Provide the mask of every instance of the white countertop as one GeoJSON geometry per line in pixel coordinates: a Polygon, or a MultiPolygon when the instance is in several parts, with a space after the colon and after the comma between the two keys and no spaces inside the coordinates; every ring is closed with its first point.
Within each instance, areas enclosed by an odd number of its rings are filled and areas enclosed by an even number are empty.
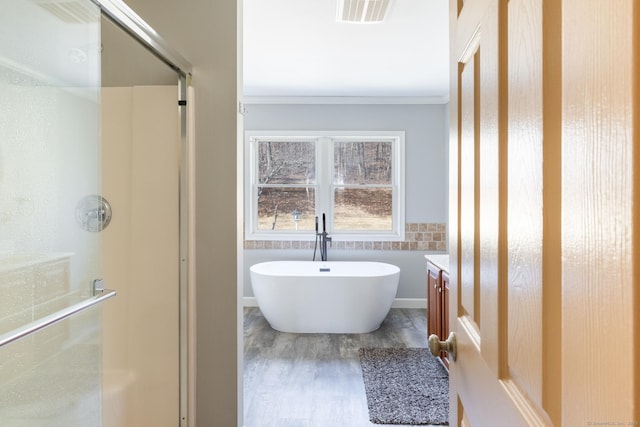
{"type": "Polygon", "coordinates": [[[442,270],[449,272],[449,254],[427,254],[423,256],[425,256],[426,260],[430,262],[438,267],[442,270]]]}

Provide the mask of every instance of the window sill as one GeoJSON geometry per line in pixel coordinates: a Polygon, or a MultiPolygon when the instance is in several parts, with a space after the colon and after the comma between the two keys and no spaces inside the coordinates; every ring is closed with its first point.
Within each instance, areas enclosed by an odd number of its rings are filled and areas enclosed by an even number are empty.
{"type": "MultiPolygon", "coordinates": [[[[401,241],[389,239],[393,236],[384,236],[390,240],[374,239],[363,240],[362,236],[330,236],[335,239],[330,243],[330,247],[335,250],[404,250],[427,251],[447,251],[446,224],[442,223],[413,223],[405,225],[405,239],[401,241]]],[[[313,233],[303,232],[297,234],[291,233],[287,234],[271,235],[262,239],[245,239],[243,249],[314,249],[315,243],[313,233]]],[[[367,237],[377,237],[372,235],[367,237]]]]}

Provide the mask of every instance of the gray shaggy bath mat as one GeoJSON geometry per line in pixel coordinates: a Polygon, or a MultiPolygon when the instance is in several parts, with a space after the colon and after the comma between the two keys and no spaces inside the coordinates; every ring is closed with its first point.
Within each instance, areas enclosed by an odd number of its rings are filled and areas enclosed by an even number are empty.
{"type": "Polygon", "coordinates": [[[427,348],[360,348],[359,353],[368,405],[370,421],[377,424],[434,425],[448,425],[449,395],[448,373],[438,359],[431,355],[427,348]]]}

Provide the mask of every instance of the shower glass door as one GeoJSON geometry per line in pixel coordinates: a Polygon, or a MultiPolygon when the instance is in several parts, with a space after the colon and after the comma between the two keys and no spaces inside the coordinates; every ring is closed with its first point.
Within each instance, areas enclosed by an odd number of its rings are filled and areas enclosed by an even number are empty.
{"type": "Polygon", "coordinates": [[[99,303],[104,295],[94,288],[101,288],[100,231],[111,213],[100,197],[100,9],[89,0],[0,0],[0,425],[4,427],[43,426],[101,426],[101,336],[99,303]]]}

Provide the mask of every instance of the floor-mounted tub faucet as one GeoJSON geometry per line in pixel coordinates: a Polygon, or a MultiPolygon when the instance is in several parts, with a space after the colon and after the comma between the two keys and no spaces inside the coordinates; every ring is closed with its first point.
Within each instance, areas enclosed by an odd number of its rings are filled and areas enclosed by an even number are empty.
{"type": "MultiPolygon", "coordinates": [[[[316,242],[316,249],[318,244],[318,238],[320,241],[320,253],[322,261],[327,261],[327,242],[331,242],[332,238],[328,236],[326,229],[326,217],[324,213],[322,215],[322,232],[319,232],[318,227],[318,216],[315,217],[316,242]]],[[[315,257],[316,250],[314,247],[314,261],[315,257]]]]}

